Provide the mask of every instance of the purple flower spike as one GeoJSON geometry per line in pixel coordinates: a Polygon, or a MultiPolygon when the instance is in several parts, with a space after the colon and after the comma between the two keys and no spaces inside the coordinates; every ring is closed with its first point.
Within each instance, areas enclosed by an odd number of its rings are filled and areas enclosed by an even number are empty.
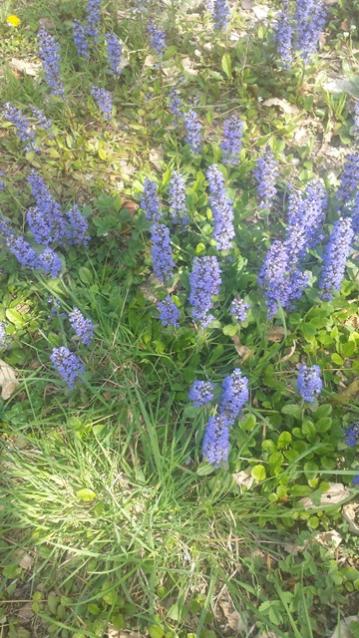
{"type": "Polygon", "coordinates": [[[257,191],[260,208],[270,209],[272,205],[277,192],[276,185],[278,174],[278,168],[277,163],[269,147],[267,147],[264,153],[257,162],[254,174],[257,184],[257,191]]]}
{"type": "Polygon", "coordinates": [[[227,0],[213,0],[213,7],[212,14],[214,22],[214,26],[217,31],[223,29],[227,26],[230,16],[230,12],[227,0]]]}
{"type": "Polygon", "coordinates": [[[222,251],[227,250],[231,247],[233,238],[235,237],[233,205],[225,190],[224,179],[222,174],[216,165],[211,165],[207,171],[207,177],[210,195],[209,200],[214,220],[214,230],[213,234],[218,250],[222,251]]]}
{"type": "Polygon", "coordinates": [[[317,397],[321,392],[323,385],[321,377],[321,371],[319,366],[315,365],[308,367],[304,364],[300,364],[297,380],[297,389],[303,400],[309,403],[314,402],[317,397]]]}
{"type": "Polygon", "coordinates": [[[355,447],[358,443],[359,445],[359,422],[353,424],[346,429],[345,436],[345,443],[350,447],[355,447]]]}
{"type": "Polygon", "coordinates": [[[202,144],[202,125],[199,119],[197,114],[193,109],[184,114],[184,120],[185,134],[186,132],[185,138],[186,142],[190,147],[193,153],[199,154],[201,152],[202,144]]]}
{"type": "Polygon", "coordinates": [[[193,267],[190,276],[190,290],[189,301],[192,308],[192,316],[194,320],[198,322],[202,328],[208,327],[214,318],[210,312],[213,306],[213,296],[218,295],[221,284],[221,273],[218,260],[215,256],[206,256],[202,257],[196,257],[193,262],[193,267]]]}
{"type": "Polygon", "coordinates": [[[170,233],[168,228],[164,224],[154,223],[151,228],[151,232],[152,250],[151,249],[153,270],[156,277],[163,283],[165,283],[172,277],[175,264],[174,264],[170,242],[170,233]]]}
{"type": "Polygon", "coordinates": [[[112,115],[112,94],[108,91],[106,89],[95,86],[93,86],[90,91],[92,96],[103,115],[106,120],[110,120],[112,115]]]}
{"type": "Polygon", "coordinates": [[[230,313],[236,322],[240,323],[245,322],[247,318],[248,312],[250,305],[240,298],[238,297],[232,300],[230,308],[230,313]]]}
{"type": "Polygon", "coordinates": [[[9,103],[5,103],[2,113],[3,118],[13,124],[16,130],[17,135],[20,141],[25,144],[25,150],[29,151],[33,150],[37,151],[38,150],[35,144],[35,132],[31,128],[30,122],[28,120],[23,114],[21,110],[17,108],[8,102],[9,103]]]}
{"type": "Polygon", "coordinates": [[[225,417],[218,415],[209,417],[202,444],[202,454],[205,461],[216,467],[226,463],[228,459],[230,449],[229,430],[225,417]]]}
{"type": "Polygon", "coordinates": [[[118,38],[115,34],[111,33],[106,33],[105,38],[107,50],[107,55],[108,61],[111,71],[114,75],[118,77],[122,72],[121,68],[122,54],[122,45],[118,38]]]}
{"type": "Polygon", "coordinates": [[[158,188],[156,183],[152,180],[146,178],[144,182],[143,193],[142,197],[140,201],[140,205],[144,212],[145,212],[146,218],[150,221],[156,222],[160,220],[161,214],[160,208],[160,204],[157,192],[158,188]]]}
{"type": "Polygon", "coordinates": [[[44,28],[40,28],[38,34],[39,54],[43,67],[46,81],[52,94],[58,96],[64,96],[64,85],[60,78],[60,64],[61,60],[60,53],[60,48],[58,43],[54,37],[47,32],[44,28]]]}
{"type": "Polygon", "coordinates": [[[88,36],[92,37],[96,42],[99,37],[99,27],[101,16],[100,12],[101,6],[101,0],[88,0],[86,10],[87,20],[87,24],[86,28],[88,36]]]}
{"type": "Polygon", "coordinates": [[[81,312],[78,308],[74,308],[68,315],[69,321],[71,326],[81,343],[87,346],[91,343],[94,333],[94,326],[93,322],[89,319],[85,318],[81,312]]]}
{"type": "Polygon", "coordinates": [[[335,224],[324,252],[323,261],[323,266],[319,282],[319,286],[322,291],[322,298],[326,300],[331,300],[335,292],[340,289],[344,276],[346,263],[351,251],[351,245],[354,234],[352,227],[352,223],[350,218],[340,218],[335,224]]]}
{"type": "Polygon", "coordinates": [[[355,195],[359,188],[359,153],[353,153],[348,155],[341,175],[340,184],[337,194],[338,199],[345,204],[349,203],[355,195]]]}
{"type": "Polygon", "coordinates": [[[223,163],[234,166],[237,165],[242,144],[243,129],[244,127],[243,123],[238,117],[234,115],[224,121],[223,128],[223,138],[221,143],[221,147],[223,158],[223,163]]]}
{"type": "Polygon", "coordinates": [[[80,22],[76,19],[73,23],[73,39],[77,52],[79,56],[85,59],[89,59],[90,53],[89,51],[88,34],[87,28],[80,22]]]}
{"type": "Polygon", "coordinates": [[[155,25],[153,21],[149,21],[147,26],[147,30],[149,35],[151,48],[152,47],[160,57],[162,56],[165,50],[166,46],[166,37],[165,32],[160,29],[155,25]]]}
{"type": "Polygon", "coordinates": [[[183,224],[188,222],[186,199],[186,189],[185,180],[182,174],[175,170],[172,174],[169,184],[169,210],[172,218],[175,223],[181,223],[183,224]]]}
{"type": "Polygon", "coordinates": [[[66,347],[53,348],[50,358],[52,365],[60,375],[70,389],[73,388],[78,377],[84,372],[85,368],[83,363],[80,358],[66,347]]]}
{"type": "Polygon", "coordinates": [[[179,327],[180,312],[178,308],[170,295],[167,295],[163,300],[157,303],[157,308],[160,315],[160,320],[161,324],[165,327],[179,327]]]}
{"type": "Polygon", "coordinates": [[[231,427],[239,416],[243,407],[249,400],[248,378],[244,376],[239,368],[236,368],[232,373],[224,379],[222,387],[222,393],[220,401],[219,413],[225,420],[228,426],[231,427]]]}
{"type": "Polygon", "coordinates": [[[189,391],[188,396],[190,400],[194,407],[201,407],[213,401],[215,385],[212,382],[199,380],[195,380],[192,385],[189,391]]]}

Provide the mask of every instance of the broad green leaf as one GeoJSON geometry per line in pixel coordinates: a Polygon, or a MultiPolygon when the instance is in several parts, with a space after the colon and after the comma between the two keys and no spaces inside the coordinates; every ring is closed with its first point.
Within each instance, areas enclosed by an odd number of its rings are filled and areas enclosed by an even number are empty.
{"type": "Polygon", "coordinates": [[[93,490],[86,488],[85,488],[78,490],[76,493],[77,498],[82,501],[85,502],[91,502],[96,499],[97,495],[96,494],[93,490]]]}
{"type": "Polygon", "coordinates": [[[265,480],[266,476],[266,470],[263,464],[258,464],[254,466],[253,466],[251,470],[251,474],[254,479],[259,482],[265,480]]]}
{"type": "Polygon", "coordinates": [[[229,53],[225,53],[222,57],[221,63],[222,67],[222,68],[228,79],[232,79],[232,61],[231,57],[229,53]]]}

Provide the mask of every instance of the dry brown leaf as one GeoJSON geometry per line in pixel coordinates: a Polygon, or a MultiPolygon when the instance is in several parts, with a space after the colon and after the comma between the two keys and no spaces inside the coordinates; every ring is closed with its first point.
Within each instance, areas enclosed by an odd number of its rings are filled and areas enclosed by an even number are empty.
{"type": "Polygon", "coordinates": [[[241,344],[238,336],[234,335],[232,338],[236,351],[243,361],[245,361],[252,356],[253,352],[251,349],[246,346],[241,344]]]}
{"type": "Polygon", "coordinates": [[[132,214],[133,214],[137,211],[139,207],[138,203],[130,199],[124,199],[121,204],[122,208],[126,209],[127,210],[132,214]]]}
{"type": "Polygon", "coordinates": [[[359,616],[350,616],[340,621],[331,637],[332,638],[355,638],[355,636],[350,630],[350,625],[355,622],[359,622],[359,616]]]}
{"type": "Polygon", "coordinates": [[[34,77],[38,77],[41,67],[41,62],[33,62],[16,58],[12,58],[9,63],[10,68],[18,73],[34,77]]]}
{"type": "Polygon", "coordinates": [[[19,385],[19,381],[17,379],[15,371],[12,367],[2,360],[0,358],[0,386],[2,387],[1,398],[5,400],[9,399],[19,385]]]}
{"type": "Polygon", "coordinates": [[[232,477],[236,484],[241,487],[245,487],[246,489],[250,489],[255,481],[251,474],[250,470],[245,470],[247,471],[242,471],[232,474],[232,477]]]}
{"type": "Polygon", "coordinates": [[[268,331],[267,336],[268,341],[277,342],[281,341],[284,337],[285,335],[285,331],[283,327],[281,326],[274,326],[268,331]]]}
{"type": "MultiPolygon", "coordinates": [[[[349,490],[341,483],[331,483],[329,489],[321,495],[320,499],[320,503],[319,507],[328,505],[337,505],[341,503],[347,499],[351,494],[349,490]]],[[[306,509],[311,509],[316,508],[319,506],[314,503],[310,497],[305,497],[300,500],[300,504],[306,509]]]]}
{"type": "Polygon", "coordinates": [[[357,379],[352,382],[348,387],[339,394],[335,396],[333,400],[337,402],[342,403],[348,405],[351,401],[352,400],[359,395],[359,379],[357,379]]]}
{"type": "Polygon", "coordinates": [[[20,562],[19,560],[19,565],[22,569],[27,570],[27,571],[31,569],[33,562],[31,555],[24,553],[21,557],[20,562]]]}
{"type": "Polygon", "coordinates": [[[344,506],[342,511],[343,517],[349,525],[349,529],[354,535],[359,535],[359,504],[349,503],[344,506]]]}
{"type": "Polygon", "coordinates": [[[300,112],[297,106],[289,103],[287,100],[278,98],[269,98],[263,101],[263,106],[278,106],[284,113],[292,115],[296,115],[300,112]]]}
{"type": "Polygon", "coordinates": [[[335,530],[331,530],[319,533],[314,538],[322,545],[328,548],[332,548],[337,549],[343,540],[340,534],[335,530]]]}
{"type": "Polygon", "coordinates": [[[149,154],[149,159],[151,163],[157,170],[161,170],[161,169],[163,162],[163,149],[161,148],[156,148],[158,149],[152,148],[149,154]]]}
{"type": "Polygon", "coordinates": [[[142,635],[136,632],[121,630],[116,629],[113,625],[109,625],[107,629],[107,634],[108,638],[144,638],[142,635]]]}
{"type": "Polygon", "coordinates": [[[28,602],[17,611],[17,615],[21,622],[28,623],[32,618],[34,614],[33,610],[32,609],[32,602],[28,602]]]}

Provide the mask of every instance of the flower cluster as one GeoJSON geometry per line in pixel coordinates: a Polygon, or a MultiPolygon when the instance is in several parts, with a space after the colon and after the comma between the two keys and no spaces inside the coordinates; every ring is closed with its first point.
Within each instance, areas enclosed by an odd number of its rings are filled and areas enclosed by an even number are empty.
{"type": "Polygon", "coordinates": [[[277,50],[283,62],[283,66],[288,67],[292,64],[295,52],[299,53],[304,62],[307,63],[317,48],[320,36],[325,26],[327,13],[324,2],[320,0],[313,2],[313,0],[295,0],[292,8],[292,3],[288,0],[284,0],[280,14],[277,22],[276,33],[277,50]]]}
{"type": "Polygon", "coordinates": [[[5,182],[3,178],[4,176],[4,172],[2,171],[0,171],[0,192],[4,191],[5,189],[5,182]]]}
{"type": "Polygon", "coordinates": [[[88,223],[86,219],[81,212],[75,203],[65,214],[67,223],[65,227],[66,239],[69,245],[80,246],[80,245],[87,246],[89,241],[88,228],[88,223]]]}
{"type": "Polygon", "coordinates": [[[214,317],[210,312],[213,306],[213,296],[218,295],[221,284],[221,273],[218,261],[215,256],[206,256],[202,257],[195,257],[189,279],[190,283],[190,289],[189,302],[192,307],[192,316],[195,321],[198,321],[201,327],[205,328],[213,321],[214,317]]]}
{"type": "Polygon", "coordinates": [[[151,250],[153,270],[156,277],[161,281],[165,283],[173,276],[174,264],[170,242],[170,233],[168,228],[164,224],[154,223],[151,228],[151,238],[152,248],[151,250]]]}
{"type": "Polygon", "coordinates": [[[86,13],[87,19],[87,23],[86,28],[88,36],[89,36],[97,40],[99,36],[99,25],[101,17],[100,13],[101,5],[101,0],[87,0],[86,13]]]}
{"type": "Polygon", "coordinates": [[[249,308],[249,304],[244,301],[244,300],[237,297],[231,302],[230,309],[230,313],[235,320],[239,323],[246,321],[248,313],[249,308]]]}
{"type": "Polygon", "coordinates": [[[26,219],[30,229],[37,243],[46,245],[60,242],[65,236],[65,225],[60,205],[55,201],[41,176],[35,171],[33,171],[27,179],[37,206],[27,209],[26,219]]]}
{"type": "Polygon", "coordinates": [[[213,15],[214,27],[218,30],[223,29],[227,26],[230,16],[230,12],[228,4],[228,0],[213,0],[212,17],[213,15]]]}
{"type": "Polygon", "coordinates": [[[207,177],[210,195],[209,199],[210,205],[214,220],[214,231],[213,235],[216,242],[217,247],[219,251],[227,250],[231,247],[232,241],[235,235],[234,224],[233,226],[234,216],[232,202],[226,193],[224,183],[224,179],[222,174],[216,165],[211,165],[207,171],[207,177]]]}
{"type": "Polygon", "coordinates": [[[165,32],[160,29],[155,25],[153,21],[149,21],[147,25],[147,30],[149,35],[151,48],[152,47],[160,57],[162,56],[166,47],[166,37],[165,32]]]}
{"type": "Polygon", "coordinates": [[[358,190],[352,207],[350,211],[350,215],[352,224],[352,228],[355,235],[357,236],[359,233],[359,190],[358,190]]]}
{"type": "Polygon", "coordinates": [[[189,110],[183,117],[183,121],[185,129],[185,139],[186,143],[191,147],[192,152],[197,154],[201,152],[202,144],[202,125],[198,117],[197,113],[193,110],[189,110]]]}
{"type": "Polygon", "coordinates": [[[110,120],[112,113],[112,97],[111,93],[107,90],[96,86],[92,86],[91,90],[91,94],[97,105],[106,120],[110,120]]]}
{"type": "Polygon", "coordinates": [[[45,248],[42,252],[37,253],[30,243],[25,240],[23,236],[17,236],[10,230],[2,225],[1,232],[4,237],[6,245],[10,253],[14,255],[20,265],[24,267],[42,271],[47,275],[51,277],[57,277],[60,273],[62,266],[61,261],[57,254],[49,247],[45,248]]]}
{"type": "Polygon", "coordinates": [[[241,149],[243,132],[244,126],[242,121],[236,116],[234,115],[224,121],[223,128],[223,138],[221,144],[223,163],[229,165],[235,165],[238,163],[239,155],[241,149]]]}
{"type": "Polygon", "coordinates": [[[329,239],[328,243],[325,248],[323,259],[323,266],[319,282],[319,286],[322,291],[322,295],[323,299],[328,300],[332,299],[334,292],[339,290],[343,279],[347,260],[351,251],[351,245],[354,234],[352,227],[352,223],[350,218],[340,218],[335,224],[329,239]]]}
{"type": "Polygon", "coordinates": [[[169,208],[170,214],[174,222],[179,223],[187,223],[188,221],[186,201],[186,191],[185,180],[182,174],[175,170],[172,174],[169,184],[169,208]]]}
{"type": "Polygon", "coordinates": [[[300,364],[297,379],[297,388],[299,393],[304,401],[310,403],[314,402],[317,397],[321,392],[323,385],[321,377],[321,371],[319,365],[314,365],[310,367],[306,366],[306,364],[300,364]]]}
{"type": "Polygon", "coordinates": [[[280,57],[285,68],[289,68],[293,61],[293,52],[292,48],[293,42],[293,30],[291,20],[289,14],[288,0],[283,0],[283,7],[280,13],[276,29],[276,34],[277,50],[280,57]]]}
{"type": "Polygon", "coordinates": [[[358,142],[359,140],[359,101],[358,99],[355,103],[353,111],[353,124],[354,130],[353,128],[354,136],[358,142]]]}
{"type": "Polygon", "coordinates": [[[269,317],[273,317],[279,308],[290,308],[294,300],[299,299],[308,282],[308,276],[295,267],[292,267],[286,244],[279,240],[275,240],[267,251],[259,276],[258,281],[265,292],[267,308],[269,317]]]}
{"type": "Polygon", "coordinates": [[[4,322],[0,322],[0,349],[5,349],[8,345],[9,341],[8,337],[6,333],[6,326],[4,322]]]}
{"type": "Polygon", "coordinates": [[[173,115],[175,120],[177,124],[182,121],[183,116],[182,109],[182,101],[176,88],[172,88],[169,94],[169,112],[173,115]]]}
{"type": "Polygon", "coordinates": [[[38,150],[35,144],[35,133],[32,129],[29,121],[24,115],[21,110],[15,107],[15,106],[8,102],[9,103],[5,103],[2,113],[3,118],[8,121],[15,126],[18,137],[25,145],[25,150],[38,150]]]}
{"type": "Polygon", "coordinates": [[[359,444],[359,422],[353,424],[346,429],[345,436],[345,443],[350,447],[354,447],[359,444]]]}
{"type": "Polygon", "coordinates": [[[288,224],[286,242],[288,252],[291,256],[292,262],[296,260],[302,260],[305,256],[309,249],[314,247],[323,238],[322,233],[322,226],[325,219],[328,201],[327,193],[320,181],[313,180],[307,186],[303,195],[292,190],[289,195],[288,216],[288,224]]]}
{"type": "Polygon", "coordinates": [[[239,368],[236,368],[232,373],[232,374],[226,377],[223,382],[219,408],[219,414],[223,416],[228,426],[231,427],[239,416],[244,405],[248,402],[249,398],[248,378],[244,376],[239,368]]]}
{"type": "Polygon", "coordinates": [[[37,256],[37,263],[36,268],[40,269],[47,275],[53,278],[57,277],[60,273],[62,267],[62,263],[60,258],[52,248],[47,247],[37,256]]]}
{"type": "Polygon", "coordinates": [[[343,169],[337,194],[338,199],[345,204],[349,203],[355,195],[359,188],[359,153],[353,153],[348,155],[343,169]]]}
{"type": "Polygon", "coordinates": [[[276,188],[276,184],[278,176],[278,168],[277,163],[269,147],[266,147],[263,155],[258,159],[254,173],[257,184],[257,192],[260,208],[270,209],[277,192],[276,188]]]}
{"type": "Polygon", "coordinates": [[[88,35],[87,29],[80,21],[76,20],[73,23],[73,39],[78,55],[86,59],[89,59],[90,54],[89,50],[88,35]]]}
{"type": "Polygon", "coordinates": [[[43,28],[40,28],[38,33],[39,53],[40,59],[41,59],[45,75],[45,79],[50,89],[51,93],[57,96],[64,96],[64,85],[60,78],[60,64],[61,60],[60,53],[60,48],[56,39],[43,28]]]}
{"type": "Polygon", "coordinates": [[[180,312],[178,308],[170,295],[167,295],[163,300],[157,303],[157,308],[160,316],[160,320],[161,324],[165,327],[179,327],[180,312]]]}
{"type": "Polygon", "coordinates": [[[51,130],[52,126],[52,121],[46,116],[42,110],[36,107],[32,106],[31,111],[34,117],[36,118],[38,126],[48,132],[51,130]]]}
{"type": "Polygon", "coordinates": [[[322,0],[312,1],[314,0],[296,0],[295,18],[296,35],[296,47],[305,63],[306,63],[317,48],[320,36],[325,26],[327,15],[326,7],[322,0]]]}
{"type": "Polygon", "coordinates": [[[227,462],[230,450],[229,429],[224,416],[218,415],[210,417],[206,426],[205,432],[202,444],[202,454],[205,461],[206,461],[215,467],[217,467],[227,462]]]}
{"type": "Polygon", "coordinates": [[[215,385],[209,381],[195,380],[191,386],[188,395],[190,402],[196,407],[200,407],[205,405],[213,401],[214,397],[214,393],[215,385]]]}
{"type": "Polygon", "coordinates": [[[107,56],[110,68],[112,72],[115,76],[119,76],[122,71],[121,67],[122,53],[122,45],[117,36],[113,33],[106,33],[105,37],[107,52],[107,56]]]}
{"type": "Polygon", "coordinates": [[[93,338],[94,332],[94,325],[92,320],[85,318],[79,309],[75,308],[70,312],[68,316],[70,324],[76,335],[82,344],[89,346],[93,338]]]}
{"type": "Polygon", "coordinates": [[[50,358],[51,362],[53,366],[63,379],[69,388],[72,389],[78,377],[84,372],[85,368],[83,363],[79,357],[74,353],[70,351],[67,347],[62,346],[53,349],[50,358]]]}
{"type": "Polygon", "coordinates": [[[145,213],[147,219],[154,222],[158,221],[161,217],[160,204],[157,192],[158,188],[156,183],[150,179],[146,178],[144,182],[143,193],[142,197],[140,201],[140,205],[145,213]]]}

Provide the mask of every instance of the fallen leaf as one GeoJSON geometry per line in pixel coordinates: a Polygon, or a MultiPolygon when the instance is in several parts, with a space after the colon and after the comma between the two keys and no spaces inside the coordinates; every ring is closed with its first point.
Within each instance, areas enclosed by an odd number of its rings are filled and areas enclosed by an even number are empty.
{"type": "Polygon", "coordinates": [[[351,493],[343,484],[339,483],[331,483],[329,489],[320,496],[320,501],[319,506],[314,503],[310,497],[305,497],[300,500],[300,504],[306,509],[310,509],[317,508],[321,506],[331,505],[335,505],[339,504],[344,501],[349,497],[350,497],[351,493]]]}
{"type": "Polygon", "coordinates": [[[283,327],[281,326],[274,326],[268,331],[267,336],[268,341],[277,342],[281,341],[284,337],[285,335],[285,331],[283,327]]]}
{"type": "Polygon", "coordinates": [[[28,623],[32,618],[34,614],[32,607],[32,602],[28,602],[17,611],[17,615],[21,622],[28,623]]]}
{"type": "Polygon", "coordinates": [[[245,487],[246,489],[250,489],[255,481],[254,480],[254,479],[251,475],[250,470],[245,470],[232,474],[232,477],[236,484],[241,487],[245,487]]]}
{"type": "Polygon", "coordinates": [[[232,338],[235,348],[239,356],[242,358],[243,362],[245,361],[252,356],[253,352],[251,349],[246,346],[241,344],[238,336],[234,335],[232,338]]]}
{"type": "Polygon", "coordinates": [[[342,513],[343,517],[349,525],[349,529],[354,535],[359,535],[359,504],[349,503],[343,507],[342,513]],[[356,520],[358,520],[358,525],[356,521],[356,520]]]}
{"type": "Polygon", "coordinates": [[[138,210],[139,206],[140,205],[136,202],[130,199],[127,199],[127,198],[123,200],[121,204],[121,207],[127,210],[131,213],[133,214],[134,213],[138,210]]]}
{"type": "Polygon", "coordinates": [[[9,399],[19,385],[19,381],[17,379],[16,374],[13,368],[4,361],[0,359],[0,386],[2,387],[1,398],[5,400],[9,399]]]}
{"type": "Polygon", "coordinates": [[[347,388],[333,398],[334,401],[345,404],[345,405],[349,405],[354,398],[359,395],[359,379],[352,382],[347,388]]]}
{"type": "Polygon", "coordinates": [[[357,630],[354,634],[350,629],[350,624],[359,622],[359,616],[349,616],[340,621],[331,637],[332,638],[354,638],[358,635],[357,630]]]}
{"type": "Polygon", "coordinates": [[[162,147],[157,149],[151,149],[150,153],[149,154],[149,159],[150,161],[157,170],[161,170],[161,169],[163,162],[163,151],[162,147]]]}
{"type": "Polygon", "coordinates": [[[340,534],[335,530],[331,530],[319,533],[314,538],[322,545],[328,548],[332,548],[337,549],[343,540],[340,534]]]}
{"type": "Polygon", "coordinates": [[[41,62],[33,62],[16,58],[12,58],[9,63],[11,69],[20,73],[26,75],[33,77],[38,77],[41,67],[41,62]]]}
{"type": "Polygon", "coordinates": [[[218,600],[218,604],[225,619],[226,629],[228,628],[237,634],[247,633],[247,627],[242,616],[235,608],[230,595],[226,586],[225,585],[221,591],[220,596],[218,600]]]}
{"type": "Polygon", "coordinates": [[[31,555],[24,553],[21,558],[19,562],[19,566],[23,569],[28,571],[29,570],[31,569],[33,562],[31,555]]]}
{"type": "Polygon", "coordinates": [[[263,101],[263,106],[278,106],[284,113],[292,115],[295,115],[299,113],[299,110],[297,106],[289,103],[287,100],[278,98],[269,98],[263,101]]]}
{"type": "Polygon", "coordinates": [[[198,75],[198,71],[195,66],[194,62],[188,57],[183,57],[181,61],[184,71],[190,75],[194,76],[198,75]]]}

